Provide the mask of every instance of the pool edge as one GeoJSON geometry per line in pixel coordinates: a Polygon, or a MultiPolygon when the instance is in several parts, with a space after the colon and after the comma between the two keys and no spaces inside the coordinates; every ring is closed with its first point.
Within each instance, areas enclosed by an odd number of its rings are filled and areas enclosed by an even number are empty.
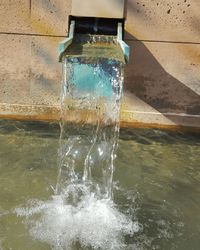
{"type": "MultiPolygon", "coordinates": [[[[170,130],[181,131],[185,131],[200,132],[200,116],[198,115],[179,114],[173,113],[146,112],[140,111],[129,111],[122,108],[121,115],[120,124],[122,128],[153,128],[170,130]]],[[[0,119],[7,119],[27,121],[35,121],[58,122],[60,119],[60,106],[33,105],[14,104],[1,103],[0,106],[0,119]]]]}

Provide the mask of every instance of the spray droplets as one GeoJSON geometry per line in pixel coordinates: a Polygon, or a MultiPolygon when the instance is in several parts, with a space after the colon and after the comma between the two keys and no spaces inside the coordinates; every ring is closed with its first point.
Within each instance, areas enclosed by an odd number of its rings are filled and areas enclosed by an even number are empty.
{"type": "MultiPolygon", "coordinates": [[[[61,195],[59,196],[54,196],[52,200],[48,202],[35,201],[31,207],[15,209],[18,216],[25,216],[29,222],[31,236],[35,239],[48,244],[55,250],[72,250],[74,245],[78,243],[83,248],[77,248],[80,249],[89,248],[107,250],[119,250],[126,246],[124,240],[125,235],[129,235],[131,237],[141,229],[139,224],[137,222],[133,222],[129,217],[119,212],[115,207],[114,203],[109,199],[98,199],[94,194],[90,194],[84,186],[78,188],[83,188],[82,192],[85,194],[77,205],[75,206],[68,204],[65,200],[66,196],[61,195]]],[[[69,187],[69,190],[65,190],[66,194],[71,191],[69,187]]]]}

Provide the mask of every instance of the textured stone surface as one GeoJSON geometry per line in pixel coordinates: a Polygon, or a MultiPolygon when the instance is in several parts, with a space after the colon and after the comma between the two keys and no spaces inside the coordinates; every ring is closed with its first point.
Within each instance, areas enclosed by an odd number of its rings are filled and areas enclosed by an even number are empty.
{"type": "Polygon", "coordinates": [[[150,43],[143,43],[139,42],[129,42],[132,49],[130,62],[127,68],[126,67],[125,91],[129,93],[129,100],[132,94],[132,101],[127,109],[138,111],[153,111],[148,107],[151,107],[161,113],[186,113],[192,115],[200,115],[200,45],[176,44],[150,43]],[[143,103],[138,102],[138,97],[143,103]]]}
{"type": "Polygon", "coordinates": [[[124,16],[124,6],[125,0],[99,0],[76,0],[72,0],[72,15],[79,16],[86,16],[95,17],[114,18],[123,18],[124,16]]]}
{"type": "Polygon", "coordinates": [[[31,78],[30,85],[31,103],[39,105],[58,105],[59,103],[60,90],[61,78],[61,65],[58,61],[57,47],[59,42],[63,38],[47,37],[33,37],[31,43],[31,78]]]}
{"type": "MultiPolygon", "coordinates": [[[[131,58],[125,74],[125,91],[121,118],[123,123],[175,125],[195,126],[200,127],[200,17],[200,0],[156,0],[127,0],[126,14],[127,18],[126,30],[126,38],[131,48],[131,58]],[[142,42],[134,40],[150,40],[151,42],[142,42]]],[[[27,117],[35,119],[45,119],[50,120],[58,117],[56,113],[59,106],[60,83],[61,77],[61,66],[57,61],[57,44],[64,38],[56,38],[56,36],[62,36],[66,34],[68,15],[71,10],[71,0],[0,0],[0,117],[27,117]],[[20,33],[23,35],[6,35],[2,33],[20,33]]]]}
{"type": "Polygon", "coordinates": [[[124,96],[121,112],[121,122],[122,126],[135,127],[141,126],[144,127],[160,127],[166,128],[164,127],[171,128],[187,127],[200,128],[200,115],[191,115],[183,113],[169,112],[161,112],[133,94],[126,92],[124,96]]]}
{"type": "Polygon", "coordinates": [[[9,32],[7,33],[14,32],[21,32],[28,33],[31,31],[30,26],[30,4],[29,0],[1,0],[0,3],[0,32],[9,32]]]}
{"type": "Polygon", "coordinates": [[[150,0],[127,0],[127,9],[126,14],[127,18],[126,29],[127,31],[126,38],[132,39],[132,36],[140,40],[149,40],[168,41],[191,42],[200,42],[200,14],[200,1],[198,0],[156,0],[148,1],[150,0]]]}
{"type": "Polygon", "coordinates": [[[30,68],[31,54],[30,41],[30,37],[23,36],[7,35],[0,35],[0,103],[15,103],[22,104],[30,102],[30,68]]]}
{"type": "Polygon", "coordinates": [[[70,13],[71,9],[71,2],[67,0],[66,1],[60,0],[30,0],[32,1],[31,8],[31,25],[32,33],[50,35],[55,35],[57,36],[62,35],[66,35],[66,32],[68,28],[68,17],[70,13]]]}
{"type": "Polygon", "coordinates": [[[41,34],[45,35],[62,36],[66,35],[66,32],[68,28],[68,17],[71,10],[71,1],[55,0],[0,0],[0,32],[11,33],[41,34]]]}
{"type": "Polygon", "coordinates": [[[60,90],[61,72],[61,65],[58,63],[57,46],[61,38],[49,37],[41,37],[6,35],[0,35],[0,103],[42,105],[58,105],[59,103],[60,90]]]}

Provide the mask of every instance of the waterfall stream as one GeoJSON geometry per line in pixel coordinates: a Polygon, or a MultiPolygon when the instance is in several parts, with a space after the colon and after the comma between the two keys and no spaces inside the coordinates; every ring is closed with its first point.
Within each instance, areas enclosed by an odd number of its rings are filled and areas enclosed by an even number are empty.
{"type": "Polygon", "coordinates": [[[112,198],[112,184],[115,153],[117,145],[119,130],[119,117],[123,78],[122,74],[121,63],[106,59],[96,59],[96,63],[85,64],[82,60],[75,58],[66,59],[63,63],[63,72],[64,78],[62,92],[62,112],[61,129],[59,175],[57,189],[58,193],[62,192],[63,188],[65,189],[66,185],[85,185],[91,188],[91,191],[98,193],[104,197],[108,198],[112,198]]]}
{"type": "Polygon", "coordinates": [[[30,233],[32,237],[48,244],[54,249],[58,250],[63,249],[69,250],[74,249],[96,249],[109,250],[126,249],[125,236],[132,235],[139,230],[139,224],[132,222],[131,218],[119,211],[114,203],[112,190],[113,184],[114,162],[118,142],[120,114],[120,107],[122,92],[124,64],[120,50],[113,38],[102,38],[93,36],[88,38],[90,40],[83,41],[81,46],[79,42],[70,48],[63,60],[63,75],[61,97],[61,130],[59,154],[59,173],[55,193],[51,200],[47,202],[36,202],[28,211],[21,208],[17,210],[18,215],[29,217],[30,233]]]}

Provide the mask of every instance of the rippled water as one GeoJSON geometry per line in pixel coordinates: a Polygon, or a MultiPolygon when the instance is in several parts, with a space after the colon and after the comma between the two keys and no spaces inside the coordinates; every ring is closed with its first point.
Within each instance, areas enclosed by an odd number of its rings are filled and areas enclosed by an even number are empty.
{"type": "MultiPolygon", "coordinates": [[[[200,245],[200,155],[200,137],[196,134],[185,134],[155,130],[148,130],[138,129],[121,131],[118,151],[115,165],[116,169],[114,175],[114,200],[98,199],[94,196],[85,196],[79,203],[79,213],[74,212],[73,208],[64,204],[61,195],[55,195],[55,190],[57,179],[57,151],[59,143],[59,127],[54,124],[23,123],[10,121],[0,121],[0,249],[29,249],[37,250],[53,249],[54,245],[65,244],[66,249],[70,249],[67,243],[76,238],[72,246],[74,250],[87,249],[115,249],[162,249],[198,250],[200,245]],[[56,235],[65,236],[57,239],[56,235]],[[62,243],[61,239],[66,241],[62,243]]],[[[85,187],[79,186],[82,194],[87,194],[85,187]]]]}

